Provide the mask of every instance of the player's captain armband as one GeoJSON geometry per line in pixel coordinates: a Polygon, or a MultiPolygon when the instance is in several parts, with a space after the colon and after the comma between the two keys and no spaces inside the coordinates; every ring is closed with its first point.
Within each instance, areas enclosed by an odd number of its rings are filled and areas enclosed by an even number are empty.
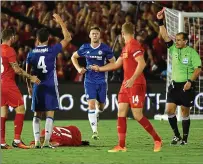
{"type": "Polygon", "coordinates": [[[168,42],[165,42],[165,43],[167,47],[168,48],[169,48],[173,45],[173,41],[172,40],[168,42]]]}

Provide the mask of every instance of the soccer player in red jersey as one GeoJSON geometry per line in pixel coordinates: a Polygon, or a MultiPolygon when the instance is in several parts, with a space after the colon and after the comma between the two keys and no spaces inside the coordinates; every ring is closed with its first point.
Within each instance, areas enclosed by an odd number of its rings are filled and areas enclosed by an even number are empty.
{"type": "MultiPolygon", "coordinates": [[[[89,142],[87,141],[82,141],[82,138],[80,130],[75,126],[55,126],[54,128],[53,126],[52,134],[50,140],[50,142],[53,147],[64,146],[79,146],[84,145],[82,146],[89,145],[89,142]]],[[[41,144],[43,144],[45,136],[45,130],[44,128],[41,132],[40,139],[41,144]]],[[[36,148],[42,148],[39,146],[35,147],[35,141],[33,141],[30,143],[31,147],[36,148]]]]}
{"type": "Polygon", "coordinates": [[[16,114],[14,122],[14,140],[12,144],[13,147],[24,148],[22,149],[30,148],[24,144],[21,140],[21,133],[22,131],[24,118],[25,110],[22,96],[15,82],[15,74],[22,76],[31,80],[31,82],[38,84],[40,83],[40,81],[36,76],[32,76],[26,73],[24,70],[20,68],[16,60],[16,54],[15,50],[11,47],[15,40],[15,35],[13,30],[11,29],[5,29],[1,34],[2,38],[1,51],[1,149],[11,149],[12,147],[7,144],[6,145],[5,136],[5,124],[8,114],[8,107],[10,106],[14,108],[15,108],[16,114]]]}
{"type": "Polygon", "coordinates": [[[117,152],[121,151],[123,152],[127,151],[125,145],[126,135],[126,131],[127,127],[126,118],[129,106],[130,105],[132,112],[134,117],[147,132],[153,137],[154,141],[154,152],[157,152],[161,150],[162,143],[161,139],[154,129],[152,125],[144,115],[143,117],[143,108],[145,99],[146,87],[146,82],[145,78],[143,74],[143,70],[146,65],[144,58],[144,51],[138,41],[134,39],[134,25],[131,23],[126,23],[122,25],[122,30],[121,32],[124,39],[125,43],[121,56],[117,59],[116,63],[110,63],[102,67],[96,65],[91,67],[91,69],[101,72],[118,69],[123,65],[124,73],[124,78],[118,97],[119,106],[118,107],[118,117],[117,128],[119,140],[119,144],[112,149],[107,152],[117,152]]]}

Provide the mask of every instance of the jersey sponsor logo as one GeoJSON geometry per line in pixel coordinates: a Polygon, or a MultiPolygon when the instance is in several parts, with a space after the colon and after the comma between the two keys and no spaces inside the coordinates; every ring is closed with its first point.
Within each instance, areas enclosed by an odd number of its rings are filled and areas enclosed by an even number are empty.
{"type": "Polygon", "coordinates": [[[97,59],[98,60],[102,60],[102,56],[89,56],[89,58],[97,59]]]}
{"type": "Polygon", "coordinates": [[[101,55],[104,53],[100,50],[99,52],[98,50],[98,54],[101,55]]]}
{"type": "Polygon", "coordinates": [[[184,64],[188,64],[188,60],[189,62],[188,58],[183,58],[182,63],[184,64]]]}
{"type": "Polygon", "coordinates": [[[125,52],[121,55],[123,55],[123,58],[128,58],[128,54],[129,53],[125,52]]]}
{"type": "Polygon", "coordinates": [[[33,53],[43,53],[48,52],[48,48],[42,48],[44,49],[39,48],[41,49],[35,49],[34,48],[33,53]]]}

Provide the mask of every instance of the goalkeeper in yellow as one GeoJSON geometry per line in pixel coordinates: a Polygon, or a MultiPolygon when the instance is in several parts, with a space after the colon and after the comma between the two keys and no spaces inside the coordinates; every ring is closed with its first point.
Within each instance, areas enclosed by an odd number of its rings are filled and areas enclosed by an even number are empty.
{"type": "Polygon", "coordinates": [[[166,43],[167,46],[172,59],[172,77],[171,82],[168,88],[166,109],[168,116],[168,120],[171,127],[174,133],[174,136],[171,142],[172,146],[178,144],[179,141],[181,145],[186,145],[189,133],[190,121],[190,107],[194,106],[195,92],[195,81],[198,77],[201,71],[201,60],[199,55],[194,49],[187,45],[188,41],[188,34],[181,32],[176,34],[174,43],[168,35],[166,28],[164,27],[163,18],[164,9],[163,9],[157,13],[157,17],[159,24],[160,33],[166,43]],[[182,122],[183,136],[180,135],[177,124],[176,112],[177,106],[181,106],[182,122]]]}

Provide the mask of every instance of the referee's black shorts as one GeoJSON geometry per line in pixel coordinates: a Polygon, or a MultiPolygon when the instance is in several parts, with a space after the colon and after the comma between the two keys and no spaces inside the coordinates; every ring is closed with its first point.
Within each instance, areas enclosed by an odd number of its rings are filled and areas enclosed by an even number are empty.
{"type": "Polygon", "coordinates": [[[192,84],[190,89],[186,91],[183,91],[184,86],[186,82],[173,82],[169,85],[168,89],[167,98],[167,103],[175,103],[177,105],[181,105],[186,107],[190,107],[194,105],[195,93],[195,88],[194,84],[192,84]]]}

